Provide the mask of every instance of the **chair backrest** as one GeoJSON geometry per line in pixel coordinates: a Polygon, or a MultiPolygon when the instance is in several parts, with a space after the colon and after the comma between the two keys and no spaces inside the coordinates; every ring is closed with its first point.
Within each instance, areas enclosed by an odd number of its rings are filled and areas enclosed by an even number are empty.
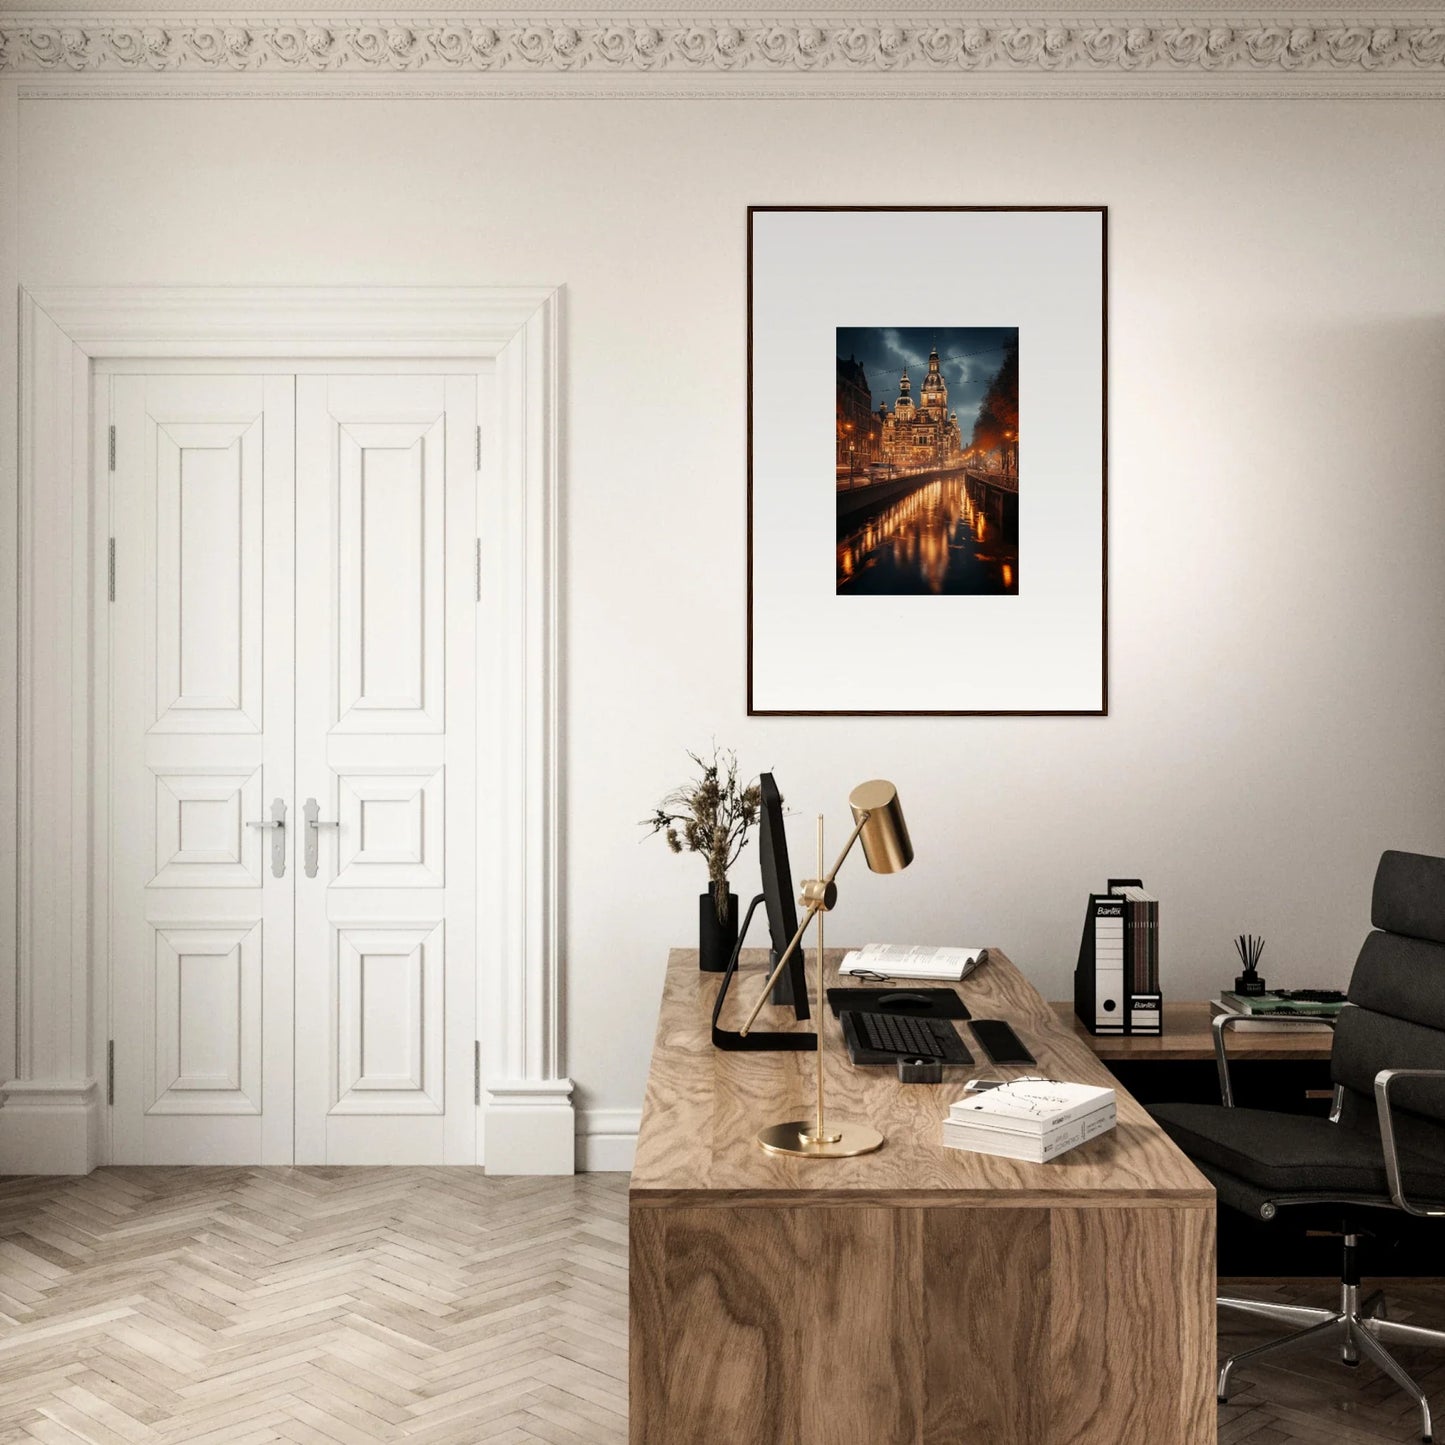
{"type": "MultiPolygon", "coordinates": [[[[1373,1090],[1376,1073],[1385,1068],[1445,1068],[1445,858],[1387,850],[1380,860],[1374,883],[1371,918],[1375,930],[1368,935],[1357,960],[1348,991],[1350,1006],[1341,1013],[1332,1048],[1332,1077],[1344,1088],[1341,1123],[1372,1127],[1377,1113],[1373,1090]]],[[[1397,1131],[1401,1145],[1445,1159],[1445,1083],[1403,1080],[1391,1088],[1391,1102],[1398,1108],[1397,1131]]]]}

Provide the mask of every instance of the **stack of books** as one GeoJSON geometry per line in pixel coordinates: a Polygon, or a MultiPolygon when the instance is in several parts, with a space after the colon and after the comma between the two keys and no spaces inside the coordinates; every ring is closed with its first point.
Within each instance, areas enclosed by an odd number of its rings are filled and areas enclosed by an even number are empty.
{"type": "Polygon", "coordinates": [[[1271,992],[1255,995],[1244,995],[1227,991],[1211,1002],[1211,1016],[1229,1014],[1242,1016],[1243,1021],[1235,1027],[1251,1031],[1331,1032],[1331,1025],[1344,1005],[1344,995],[1331,990],[1301,990],[1282,993],[1271,992]],[[1316,1023],[1282,1023],[1274,1020],[1281,1018],[1320,1020],[1316,1023]],[[1301,996],[1322,993],[1324,997],[1301,996]]]}
{"type": "Polygon", "coordinates": [[[1156,995],[1160,993],[1158,955],[1158,899],[1137,886],[1120,886],[1117,893],[1125,899],[1126,973],[1132,995],[1156,995]]]}
{"type": "Polygon", "coordinates": [[[1047,1162],[1116,1127],[1116,1094],[1109,1088],[1034,1079],[1014,1081],[994,1089],[970,1093],[953,1104],[943,1124],[944,1146],[1039,1163],[1047,1162]]]}

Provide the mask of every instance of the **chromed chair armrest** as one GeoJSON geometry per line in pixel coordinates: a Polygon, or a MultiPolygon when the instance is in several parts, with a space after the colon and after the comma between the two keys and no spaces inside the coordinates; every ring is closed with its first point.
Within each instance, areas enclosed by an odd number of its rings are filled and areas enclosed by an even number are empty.
{"type": "Polygon", "coordinates": [[[1394,1204],[1408,1214],[1424,1217],[1445,1216],[1445,1203],[1414,1204],[1406,1198],[1401,1180],[1392,1109],[1389,1097],[1390,1087],[1396,1080],[1418,1078],[1445,1081],[1445,1069],[1405,1068],[1381,1070],[1376,1076],[1374,1086],[1382,1147],[1389,1190],[1394,1204]]]}
{"type": "MultiPolygon", "coordinates": [[[[1225,1037],[1226,1032],[1232,1027],[1250,1020],[1253,1016],[1240,1014],[1219,1014],[1212,1019],[1212,1027],[1222,1104],[1226,1107],[1234,1107],[1234,1102],[1225,1037]]],[[[1288,1025],[1325,1023],[1333,1031],[1337,1019],[1327,1017],[1296,1015],[1268,1015],[1271,1025],[1278,1023],[1288,1025]]]]}

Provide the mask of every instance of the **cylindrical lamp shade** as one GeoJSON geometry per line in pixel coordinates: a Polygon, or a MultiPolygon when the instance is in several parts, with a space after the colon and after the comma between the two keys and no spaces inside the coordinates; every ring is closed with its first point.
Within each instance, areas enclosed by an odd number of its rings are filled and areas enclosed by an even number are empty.
{"type": "Polygon", "coordinates": [[[895,786],[886,780],[871,780],[857,786],[850,795],[849,803],[856,823],[863,823],[859,836],[869,868],[877,873],[892,873],[903,870],[913,861],[914,852],[895,786]]]}

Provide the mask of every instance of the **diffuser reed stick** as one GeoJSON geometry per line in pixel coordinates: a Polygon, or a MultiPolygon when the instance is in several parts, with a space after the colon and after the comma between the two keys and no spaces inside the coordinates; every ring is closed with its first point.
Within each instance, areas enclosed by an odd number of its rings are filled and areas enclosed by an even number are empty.
{"type": "Polygon", "coordinates": [[[1235,992],[1251,996],[1266,993],[1265,981],[1258,976],[1258,966],[1265,942],[1262,937],[1250,934],[1241,934],[1233,942],[1244,970],[1236,979],[1235,992]]]}

